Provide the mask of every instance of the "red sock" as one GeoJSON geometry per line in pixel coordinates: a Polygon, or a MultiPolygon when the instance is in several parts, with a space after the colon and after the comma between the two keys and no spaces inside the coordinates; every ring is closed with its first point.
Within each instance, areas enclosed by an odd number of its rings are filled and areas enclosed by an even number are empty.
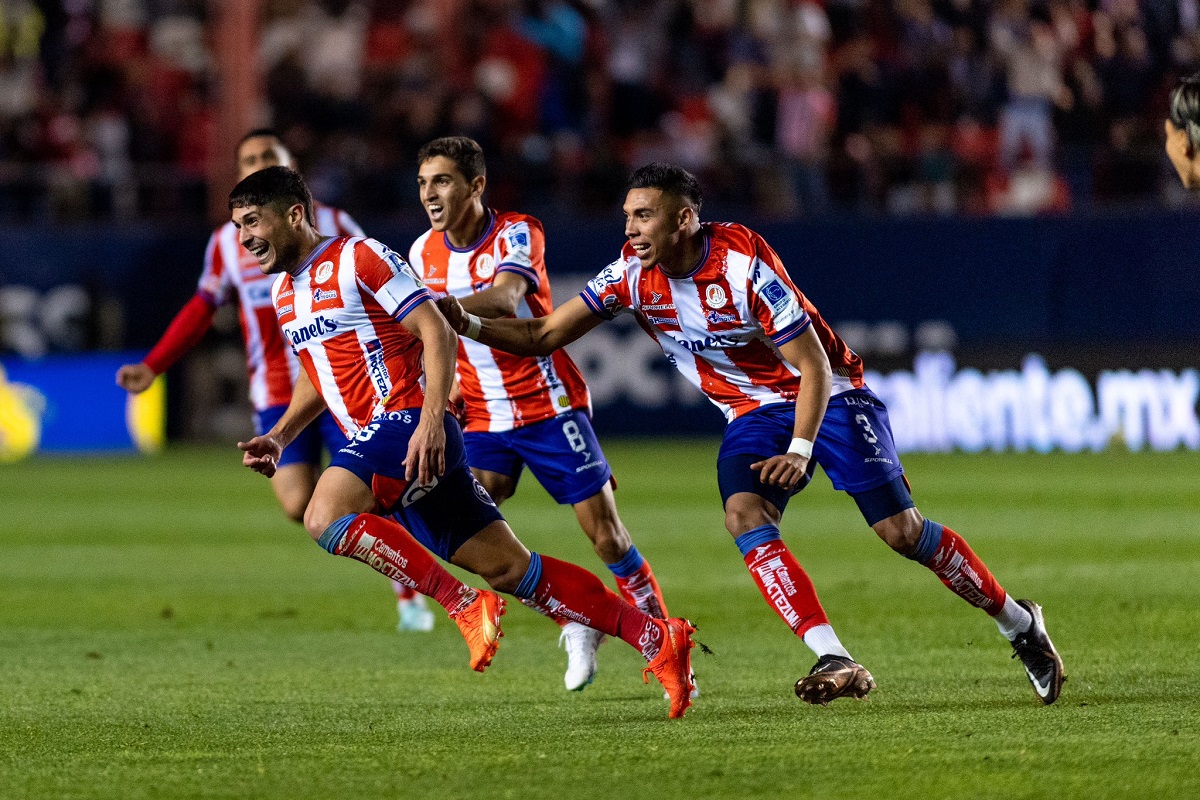
{"type": "Polygon", "coordinates": [[[537,580],[529,596],[538,604],[549,609],[557,617],[576,621],[607,634],[620,638],[636,648],[649,661],[657,654],[662,640],[660,624],[644,612],[626,602],[607,588],[599,578],[581,567],[546,556],[534,553],[531,565],[532,577],[537,580]]]}
{"type": "Polygon", "coordinates": [[[943,533],[934,555],[924,564],[952,591],[971,605],[982,609],[993,616],[1002,611],[1007,594],[984,563],[974,553],[964,539],[948,527],[942,526],[943,533]]]}
{"type": "Polygon", "coordinates": [[[370,514],[359,514],[351,520],[340,538],[327,543],[323,534],[320,543],[335,554],[361,561],[392,580],[413,588],[421,594],[431,597],[449,612],[456,610],[465,598],[472,595],[471,588],[459,581],[438,564],[434,558],[403,526],[392,520],[370,514]]]}
{"type": "Polygon", "coordinates": [[[828,623],[828,619],[818,599],[814,585],[782,540],[774,539],[749,550],[743,558],[760,591],[769,604],[797,636],[801,637],[814,626],[828,623]]]}
{"type": "Polygon", "coordinates": [[[626,577],[614,576],[619,593],[626,602],[635,606],[650,616],[665,620],[668,616],[667,608],[660,588],[648,561],[643,559],[642,565],[634,572],[626,577]]]}
{"type": "Polygon", "coordinates": [[[392,584],[397,601],[410,601],[419,595],[414,589],[399,582],[393,579],[392,584]]]}
{"type": "Polygon", "coordinates": [[[528,608],[554,621],[560,628],[564,626],[572,620],[556,615],[554,611],[531,598],[523,598],[519,601],[528,608]]]}

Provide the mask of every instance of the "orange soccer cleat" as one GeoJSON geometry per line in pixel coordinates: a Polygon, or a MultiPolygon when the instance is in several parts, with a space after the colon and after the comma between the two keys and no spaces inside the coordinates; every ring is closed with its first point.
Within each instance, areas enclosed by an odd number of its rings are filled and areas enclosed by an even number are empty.
{"type": "Polygon", "coordinates": [[[499,640],[503,635],[500,625],[500,619],[506,611],[506,601],[494,592],[484,590],[476,592],[475,598],[449,615],[455,621],[468,645],[470,652],[470,665],[473,670],[483,672],[490,664],[499,646],[499,640]]]}
{"type": "Polygon", "coordinates": [[[690,636],[696,628],[686,619],[673,618],[654,621],[662,632],[662,644],[659,651],[643,671],[644,682],[648,683],[648,674],[652,673],[664,688],[670,700],[669,718],[681,718],[692,704],[693,685],[690,652],[694,644],[690,636]]]}

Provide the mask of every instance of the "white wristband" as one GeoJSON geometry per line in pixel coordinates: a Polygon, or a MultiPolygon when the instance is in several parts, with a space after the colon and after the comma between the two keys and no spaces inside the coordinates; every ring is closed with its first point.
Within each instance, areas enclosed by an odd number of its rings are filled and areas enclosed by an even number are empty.
{"type": "Polygon", "coordinates": [[[813,451],[813,442],[806,439],[797,437],[793,438],[788,448],[787,453],[792,454],[797,454],[805,458],[811,458],[813,451]]]}
{"type": "Polygon", "coordinates": [[[463,335],[472,339],[477,339],[482,329],[482,321],[479,316],[472,314],[467,314],[466,317],[467,324],[466,329],[463,335]]]}

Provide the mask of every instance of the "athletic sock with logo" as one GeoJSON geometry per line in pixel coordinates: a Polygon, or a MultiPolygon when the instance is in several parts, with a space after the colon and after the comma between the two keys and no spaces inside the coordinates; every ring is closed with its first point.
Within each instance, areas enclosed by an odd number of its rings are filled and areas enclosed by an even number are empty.
{"type": "Polygon", "coordinates": [[[663,619],[668,616],[667,608],[660,588],[649,563],[639,552],[635,546],[631,545],[629,551],[616,563],[606,565],[614,576],[619,593],[625,601],[653,617],[663,619]]]}
{"type": "Polygon", "coordinates": [[[662,634],[660,624],[644,612],[626,602],[606,587],[598,577],[578,566],[532,552],[530,564],[526,574],[513,594],[523,600],[528,597],[557,617],[579,622],[598,631],[620,638],[634,647],[649,661],[656,655],[661,644],[662,634]]]}
{"type": "MultiPolygon", "coordinates": [[[[795,634],[808,641],[807,633],[816,626],[829,626],[829,621],[818,599],[814,585],[782,540],[776,525],[763,525],[738,536],[735,541],[743,555],[747,567],[764,598],[795,634]]],[[[829,646],[829,640],[815,636],[821,646],[829,646]]],[[[812,647],[818,655],[826,654],[812,647]]]]}
{"type": "Polygon", "coordinates": [[[441,566],[427,550],[398,522],[370,514],[345,515],[334,522],[318,538],[318,544],[332,554],[359,560],[392,580],[411,587],[421,594],[431,597],[452,614],[476,596],[475,590],[455,578],[441,566]]]}
{"type": "Polygon", "coordinates": [[[1005,611],[1007,594],[986,566],[971,549],[965,540],[951,529],[926,518],[916,549],[907,557],[927,567],[952,591],[971,605],[982,609],[994,617],[1005,611]]]}

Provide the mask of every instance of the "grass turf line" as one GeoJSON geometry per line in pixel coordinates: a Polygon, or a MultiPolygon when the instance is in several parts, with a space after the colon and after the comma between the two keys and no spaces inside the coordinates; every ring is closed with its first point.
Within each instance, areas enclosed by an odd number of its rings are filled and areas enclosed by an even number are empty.
{"type": "MultiPolygon", "coordinates": [[[[920,508],[963,534],[1015,595],[1040,601],[1071,677],[1057,706],[1042,709],[990,620],[949,594],[928,571],[889,552],[863,524],[852,502],[820,478],[792,503],[783,525],[785,538],[809,571],[844,642],[880,682],[869,702],[808,708],[791,695],[791,684],[815,660],[762,602],[723,526],[715,485],[712,441],[610,442],[623,519],[660,578],[673,613],[691,616],[715,657],[695,656],[703,695],[685,720],[668,723],[660,689],[641,685],[639,657],[619,642],[603,645],[597,682],[581,694],[566,693],[555,626],[514,604],[496,663],[484,676],[470,672],[458,632],[441,615],[435,633],[397,635],[388,583],[360,564],[327,556],[279,514],[265,481],[238,467],[235,450],[174,448],[156,459],[39,460],[0,468],[0,798],[619,797],[658,792],[671,797],[1113,797],[1200,794],[1195,601],[1200,569],[1198,454],[910,456],[905,461],[920,508]]],[[[603,572],[569,510],[555,506],[528,476],[505,511],[527,545],[603,572]]]]}

